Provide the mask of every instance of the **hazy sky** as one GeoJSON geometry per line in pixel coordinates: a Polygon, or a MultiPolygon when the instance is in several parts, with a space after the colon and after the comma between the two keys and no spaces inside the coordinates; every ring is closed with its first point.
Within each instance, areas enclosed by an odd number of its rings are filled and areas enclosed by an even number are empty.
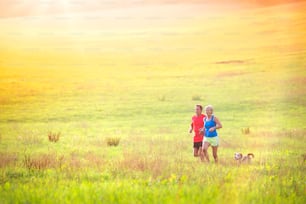
{"type": "Polygon", "coordinates": [[[268,57],[263,54],[279,52],[283,50],[301,50],[304,46],[300,40],[305,34],[302,28],[305,23],[298,16],[304,12],[305,4],[285,5],[274,7],[257,8],[263,4],[258,5],[252,4],[255,8],[239,9],[247,6],[236,0],[234,4],[225,3],[233,0],[222,0],[222,3],[203,3],[199,4],[187,3],[187,0],[173,1],[174,3],[151,2],[145,3],[139,0],[129,0],[129,3],[122,4],[117,0],[87,0],[85,4],[78,0],[54,0],[0,0],[2,20],[0,18],[0,57],[0,69],[13,67],[32,68],[39,68],[48,66],[57,67],[72,67],[76,64],[85,64],[89,67],[100,67],[104,65],[110,69],[141,67],[142,64],[154,67],[166,67],[170,64],[176,64],[180,66],[194,66],[194,64],[211,63],[215,61],[226,59],[251,59],[261,57],[268,57]],[[290,11],[295,11],[294,16],[290,11]],[[277,41],[278,47],[274,47],[277,41]]]}
{"type": "Polygon", "coordinates": [[[46,15],[56,13],[64,13],[87,12],[96,10],[101,10],[115,8],[120,8],[138,6],[156,4],[183,4],[190,3],[213,4],[217,6],[222,7],[228,6],[232,7],[247,6],[262,6],[278,4],[299,1],[303,0],[219,0],[215,1],[207,0],[128,0],[124,1],[118,0],[64,0],[0,0],[0,17],[30,16],[35,15],[46,15]]]}

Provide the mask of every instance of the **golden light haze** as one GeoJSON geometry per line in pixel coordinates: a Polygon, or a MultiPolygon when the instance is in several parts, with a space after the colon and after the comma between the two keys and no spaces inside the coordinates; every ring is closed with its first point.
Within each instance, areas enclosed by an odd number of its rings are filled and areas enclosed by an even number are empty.
{"type": "Polygon", "coordinates": [[[219,0],[215,1],[205,0],[142,0],[129,0],[125,1],[115,0],[89,0],[85,1],[71,0],[8,0],[2,0],[0,3],[0,17],[28,16],[35,15],[46,15],[58,13],[77,12],[82,12],[97,11],[106,9],[135,7],[136,6],[158,5],[177,4],[203,4],[207,5],[212,3],[220,7],[225,6],[262,6],[273,5],[296,2],[302,2],[302,0],[219,0]]]}
{"type": "MultiPolygon", "coordinates": [[[[190,4],[186,1],[162,2],[127,1],[131,3],[119,3],[120,1],[70,1],[31,1],[17,2],[1,1],[1,14],[6,17],[0,18],[0,41],[1,69],[18,68],[60,68],[77,67],[104,69],[122,69],[126,70],[135,69],[164,68],[168,69],[200,66],[222,60],[233,59],[250,60],[270,58],[286,57],[286,51],[302,51],[305,47],[305,32],[300,17],[303,13],[306,4],[278,4],[271,7],[242,7],[240,1],[221,1],[213,4],[205,2],[194,1],[190,4]],[[294,15],[288,14],[288,10],[296,11],[294,15]],[[276,40],[279,46],[274,47],[276,40]],[[230,5],[229,2],[237,2],[230,5]]],[[[270,3],[278,3],[278,1],[271,1],[270,3]]]]}

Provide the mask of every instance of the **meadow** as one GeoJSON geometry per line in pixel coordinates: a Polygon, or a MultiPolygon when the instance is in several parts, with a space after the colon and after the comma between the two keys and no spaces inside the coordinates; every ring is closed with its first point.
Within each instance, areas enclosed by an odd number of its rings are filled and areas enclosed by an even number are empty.
{"type": "Polygon", "coordinates": [[[142,11],[132,10],[122,17],[121,12],[113,13],[117,22],[111,25],[109,15],[94,14],[83,19],[78,15],[66,19],[62,16],[31,18],[9,18],[0,20],[0,26],[7,31],[0,34],[0,203],[302,203],[306,203],[305,173],[306,111],[306,33],[304,29],[306,4],[301,2],[267,7],[249,7],[238,11],[229,9],[213,12],[202,12],[198,5],[169,6],[160,8],[162,18],[153,18],[155,9],[142,11]],[[195,104],[212,104],[224,127],[220,131],[219,164],[201,162],[193,157],[192,138],[188,131],[195,104]],[[233,157],[235,152],[254,153],[255,157],[251,164],[238,166],[233,157]],[[107,140],[120,138],[119,146],[108,146],[107,140]],[[49,133],[59,134],[58,141],[49,141],[49,133]],[[106,33],[94,25],[99,22],[109,29],[106,33]],[[195,13],[183,14],[184,8],[196,9],[195,13]],[[249,133],[242,132],[243,128],[249,128],[249,133]],[[167,9],[171,10],[171,15],[166,13],[167,9]],[[80,24],[71,24],[77,20],[80,24]]]}

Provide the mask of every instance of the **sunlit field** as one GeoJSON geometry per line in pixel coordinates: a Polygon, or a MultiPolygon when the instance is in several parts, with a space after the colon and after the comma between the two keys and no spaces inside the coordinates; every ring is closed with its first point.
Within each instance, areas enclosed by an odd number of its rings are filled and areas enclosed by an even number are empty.
{"type": "Polygon", "coordinates": [[[0,203],[266,203],[306,203],[305,173],[306,111],[306,4],[301,2],[265,5],[224,3],[214,4],[183,1],[179,3],[142,3],[138,1],[128,5],[113,5],[109,2],[104,1],[105,8],[96,7],[83,9],[80,2],[59,1],[59,5],[48,11],[48,1],[28,10],[10,16],[8,10],[3,9],[0,19],[0,203]],[[219,164],[201,162],[193,157],[192,136],[188,131],[195,104],[212,104],[223,126],[220,131],[219,164]],[[251,164],[238,165],[234,159],[234,152],[255,153],[251,164]]]}

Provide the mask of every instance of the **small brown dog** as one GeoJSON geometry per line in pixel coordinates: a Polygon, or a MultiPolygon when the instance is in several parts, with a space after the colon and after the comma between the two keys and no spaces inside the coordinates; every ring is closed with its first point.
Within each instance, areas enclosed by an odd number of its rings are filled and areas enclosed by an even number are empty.
{"type": "Polygon", "coordinates": [[[243,163],[245,162],[250,163],[252,158],[254,158],[254,154],[253,153],[249,153],[245,156],[241,155],[243,154],[239,152],[236,152],[234,155],[235,161],[236,159],[239,163],[243,163]]]}

